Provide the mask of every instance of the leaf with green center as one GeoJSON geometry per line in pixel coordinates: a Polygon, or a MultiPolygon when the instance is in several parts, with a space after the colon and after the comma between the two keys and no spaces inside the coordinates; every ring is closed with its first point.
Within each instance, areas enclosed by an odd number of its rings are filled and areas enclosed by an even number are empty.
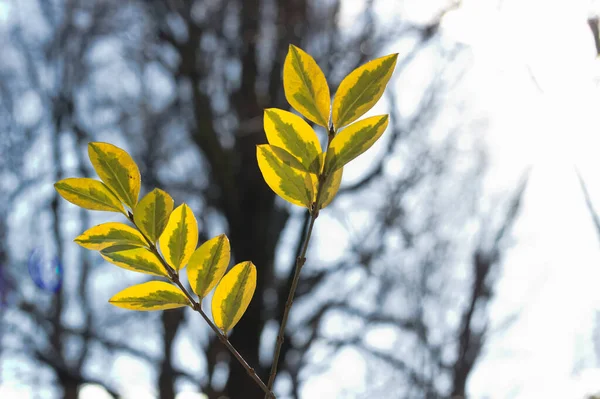
{"type": "Polygon", "coordinates": [[[78,206],[86,209],[124,213],[123,206],[119,200],[109,189],[105,184],[97,180],[89,178],[66,178],[54,184],[56,191],[66,200],[78,206]]]}
{"type": "Polygon", "coordinates": [[[76,243],[87,249],[100,251],[108,247],[125,245],[137,247],[144,247],[148,245],[146,241],[139,231],[123,223],[109,222],[92,227],[74,239],[76,243]]]}
{"type": "Polygon", "coordinates": [[[154,189],[140,200],[135,209],[133,214],[135,223],[140,230],[154,243],[157,241],[166,226],[173,208],[174,202],[170,195],[164,191],[159,189],[154,189]]]}
{"type": "Polygon", "coordinates": [[[105,248],[99,252],[105,260],[125,269],[147,274],[168,277],[168,274],[161,262],[149,249],[145,248],[134,247],[130,245],[118,245],[105,248]]]}
{"type": "Polygon", "coordinates": [[[96,142],[93,142],[88,144],[88,152],[91,163],[103,182],[116,194],[119,199],[133,210],[137,203],[141,182],[140,172],[136,164],[128,153],[112,144],[96,142]]]}
{"type": "Polygon", "coordinates": [[[338,191],[341,184],[342,177],[343,171],[343,167],[334,172],[329,174],[323,184],[322,191],[323,189],[319,202],[319,209],[322,209],[329,205],[333,200],[338,191]]]}
{"type": "Polygon", "coordinates": [[[321,147],[316,134],[309,124],[305,122],[302,118],[290,112],[278,109],[273,108],[264,110],[264,127],[268,141],[270,145],[282,148],[292,155],[303,165],[305,170],[309,171],[316,174],[320,171],[319,157],[321,153],[321,147]]]}
{"type": "Polygon", "coordinates": [[[232,329],[238,322],[246,310],[251,300],[255,290],[257,273],[256,268],[253,263],[249,261],[245,261],[238,264],[231,269],[220,282],[215,291],[212,301],[212,313],[214,322],[222,331],[226,332],[232,329]]]}
{"type": "Polygon", "coordinates": [[[166,282],[156,281],[152,281],[132,286],[125,289],[113,296],[108,302],[118,307],[133,310],[144,311],[172,309],[191,305],[183,293],[176,287],[166,282]]]}
{"type": "Polygon", "coordinates": [[[315,61],[310,55],[294,45],[290,45],[289,50],[284,62],[283,73],[283,78],[284,92],[287,100],[293,108],[308,119],[315,123],[328,128],[328,124],[330,111],[330,92],[324,74],[315,61]]]}
{"type": "Polygon", "coordinates": [[[188,205],[182,204],[171,213],[169,220],[163,232],[159,238],[160,249],[167,263],[176,270],[179,270],[187,264],[196,247],[198,239],[198,228],[196,219],[192,211],[188,205]]]}
{"type": "Polygon", "coordinates": [[[259,145],[257,148],[257,156],[258,164],[264,179],[271,189],[278,195],[284,199],[296,205],[310,207],[314,197],[314,192],[309,173],[302,170],[302,165],[291,155],[284,150],[280,148],[268,145],[259,145]]]}
{"type": "Polygon", "coordinates": [[[348,163],[371,147],[384,132],[388,124],[388,115],[380,115],[361,120],[347,127],[334,137],[328,149],[324,171],[328,174],[332,173],[348,163]]]}
{"type": "Polygon", "coordinates": [[[356,69],[343,79],[336,93],[333,103],[332,112],[332,116],[334,127],[338,129],[349,124],[357,119],[371,109],[381,97],[396,65],[397,58],[397,54],[391,54],[371,61],[356,69]]]}
{"type": "Polygon", "coordinates": [[[188,263],[187,270],[188,279],[193,290],[200,298],[204,298],[216,285],[225,273],[230,260],[230,244],[228,238],[224,233],[203,243],[192,255],[188,263]]]}

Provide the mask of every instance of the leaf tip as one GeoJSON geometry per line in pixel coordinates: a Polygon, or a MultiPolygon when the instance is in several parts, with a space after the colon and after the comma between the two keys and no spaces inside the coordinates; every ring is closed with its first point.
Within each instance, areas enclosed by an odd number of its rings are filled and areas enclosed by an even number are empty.
{"type": "Polygon", "coordinates": [[[88,154],[92,152],[91,151],[97,152],[98,150],[98,142],[89,142],[88,145],[88,154]]]}

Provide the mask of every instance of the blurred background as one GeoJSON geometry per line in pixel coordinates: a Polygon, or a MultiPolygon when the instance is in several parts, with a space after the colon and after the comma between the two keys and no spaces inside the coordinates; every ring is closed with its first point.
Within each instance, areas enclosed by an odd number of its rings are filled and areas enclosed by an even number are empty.
{"type": "Polygon", "coordinates": [[[117,268],[73,243],[73,238],[92,225],[107,221],[124,221],[116,215],[82,210],[59,198],[51,185],[62,177],[95,176],[85,149],[89,141],[106,141],[126,149],[140,166],[144,193],[158,186],[192,207],[199,222],[200,241],[224,232],[230,237],[234,261],[252,259],[258,268],[257,292],[245,316],[231,334],[232,342],[265,381],[299,243],[308,219],[306,212],[275,197],[263,180],[256,164],[255,145],[267,142],[261,125],[264,107],[288,108],[282,89],[281,69],[290,42],[312,54],[329,80],[333,92],[345,74],[370,59],[397,51],[401,56],[385,96],[370,114],[391,113],[391,125],[376,146],[345,168],[342,187],[336,200],[319,217],[290,319],[275,387],[277,398],[588,398],[600,393],[600,191],[598,114],[600,95],[598,24],[600,2],[583,0],[99,0],[0,0],[0,398],[178,398],[263,398],[261,392],[201,319],[188,309],[144,313],[121,310],[106,303],[113,294],[148,277],[117,268]]]}

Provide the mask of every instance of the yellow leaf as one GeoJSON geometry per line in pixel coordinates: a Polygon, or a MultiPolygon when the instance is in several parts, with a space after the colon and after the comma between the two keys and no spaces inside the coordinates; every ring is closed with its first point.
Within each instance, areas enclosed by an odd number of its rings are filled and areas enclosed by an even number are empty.
{"type": "Polygon", "coordinates": [[[147,274],[168,277],[168,274],[164,267],[155,254],[146,248],[138,248],[127,245],[118,245],[105,248],[100,251],[103,258],[109,262],[125,269],[147,274]]]}
{"type": "Polygon", "coordinates": [[[331,203],[338,191],[342,180],[343,168],[340,168],[334,172],[329,174],[323,184],[322,191],[323,189],[319,202],[319,210],[324,208],[331,203]]]}
{"type": "MultiPolygon", "coordinates": [[[[320,195],[318,209],[322,209],[329,205],[335,197],[338,191],[341,184],[342,176],[343,172],[343,168],[341,168],[336,171],[327,175],[321,190],[323,191],[320,195]]],[[[315,193],[315,198],[312,202],[316,201],[316,197],[318,192],[319,185],[318,176],[311,174],[311,182],[313,186],[313,190],[315,193]]],[[[325,153],[321,153],[321,164],[324,166],[325,153]]]]}
{"type": "Polygon", "coordinates": [[[327,128],[330,114],[330,92],[324,74],[315,61],[311,56],[296,46],[290,45],[288,53],[284,62],[283,75],[283,81],[285,96],[290,105],[309,120],[327,128]]]}
{"type": "Polygon", "coordinates": [[[75,242],[85,248],[92,250],[102,250],[108,247],[120,245],[125,245],[139,247],[144,247],[148,245],[146,241],[139,231],[123,223],[109,222],[92,227],[74,239],[75,242]]]}
{"type": "Polygon", "coordinates": [[[179,270],[187,264],[196,247],[198,239],[198,230],[196,218],[188,205],[182,204],[173,211],[165,228],[159,239],[160,248],[163,255],[168,264],[176,270],[179,270]]]}
{"type": "Polygon", "coordinates": [[[63,198],[72,203],[83,208],[91,210],[98,210],[116,212],[124,212],[123,206],[117,197],[101,182],[97,180],[89,178],[66,178],[54,184],[55,189],[63,198]]]}
{"type": "Polygon", "coordinates": [[[340,168],[370,148],[384,132],[388,124],[388,115],[380,115],[361,120],[347,127],[334,137],[328,149],[325,164],[325,173],[329,174],[340,168]]]}
{"type": "Polygon", "coordinates": [[[122,308],[141,311],[162,310],[177,308],[190,305],[189,301],[183,293],[176,287],[166,282],[156,281],[152,281],[129,287],[114,295],[108,302],[122,308]]]}
{"type": "Polygon", "coordinates": [[[381,97],[396,65],[397,58],[397,54],[391,54],[371,61],[356,69],[343,79],[337,91],[333,102],[332,113],[333,124],[336,129],[343,127],[354,121],[371,109],[381,97]]]}
{"type": "Polygon", "coordinates": [[[304,167],[304,169],[313,173],[318,173],[320,169],[319,157],[321,153],[321,147],[316,134],[309,124],[305,122],[302,118],[290,112],[278,109],[272,108],[264,110],[264,127],[269,144],[284,149],[298,160],[304,167]]]}
{"type": "Polygon", "coordinates": [[[103,182],[116,194],[118,198],[133,210],[137,203],[141,182],[140,172],[137,166],[129,154],[123,150],[111,144],[97,142],[93,142],[88,144],[88,152],[91,163],[103,182]]]}
{"type": "Polygon", "coordinates": [[[192,255],[188,263],[187,270],[188,279],[193,290],[200,298],[204,298],[215,286],[224,275],[230,260],[230,244],[228,238],[224,233],[207,241],[198,248],[192,255]]]}
{"type": "Polygon", "coordinates": [[[164,230],[166,226],[173,208],[174,202],[170,195],[164,191],[159,189],[154,189],[140,200],[135,209],[133,214],[135,223],[140,230],[141,230],[154,244],[164,230]]]}
{"type": "Polygon", "coordinates": [[[259,145],[257,148],[257,158],[259,167],[266,182],[275,193],[284,199],[296,205],[310,207],[314,197],[313,187],[310,181],[310,174],[301,170],[302,166],[298,164],[297,160],[283,149],[267,145],[259,145]]]}
{"type": "Polygon", "coordinates": [[[256,285],[256,269],[253,263],[249,261],[245,261],[238,264],[229,271],[217,286],[212,301],[212,313],[214,322],[222,331],[226,332],[232,329],[241,318],[248,306],[254,293],[256,285]]]}

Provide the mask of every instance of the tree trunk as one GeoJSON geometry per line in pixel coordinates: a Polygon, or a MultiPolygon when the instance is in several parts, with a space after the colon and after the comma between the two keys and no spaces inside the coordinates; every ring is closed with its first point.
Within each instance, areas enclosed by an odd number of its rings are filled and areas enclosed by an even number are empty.
{"type": "Polygon", "coordinates": [[[174,309],[163,312],[161,318],[164,330],[163,335],[163,351],[164,355],[159,376],[159,397],[162,399],[171,399],[175,398],[175,377],[172,363],[173,347],[173,342],[184,316],[183,309],[174,309]]]}

